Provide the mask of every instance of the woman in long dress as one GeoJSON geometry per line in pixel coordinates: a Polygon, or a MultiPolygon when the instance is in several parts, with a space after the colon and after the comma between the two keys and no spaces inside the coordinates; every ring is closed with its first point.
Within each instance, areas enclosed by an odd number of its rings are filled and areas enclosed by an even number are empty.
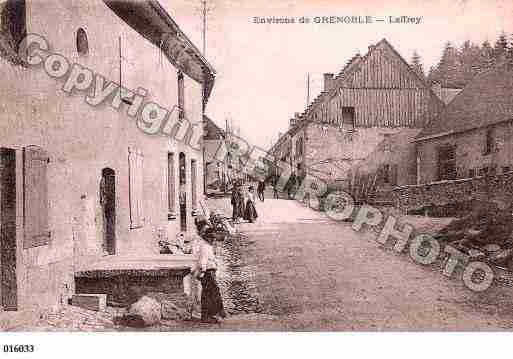
{"type": "Polygon", "coordinates": [[[219,323],[219,317],[225,318],[226,314],[218,285],[216,281],[217,261],[215,255],[213,244],[215,240],[215,232],[212,228],[208,228],[202,231],[199,254],[199,261],[198,265],[199,269],[198,278],[200,279],[202,288],[201,297],[201,318],[202,322],[213,323],[219,323]]]}
{"type": "Polygon", "coordinates": [[[251,223],[255,222],[255,221],[258,216],[255,206],[255,194],[254,187],[250,185],[249,190],[249,191],[247,195],[246,206],[244,215],[244,219],[250,222],[251,223]]]}

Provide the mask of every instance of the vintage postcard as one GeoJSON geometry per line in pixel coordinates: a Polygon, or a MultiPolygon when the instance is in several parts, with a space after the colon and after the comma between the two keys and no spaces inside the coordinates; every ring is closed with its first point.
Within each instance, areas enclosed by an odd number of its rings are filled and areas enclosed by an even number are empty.
{"type": "MultiPolygon", "coordinates": [[[[1,0],[0,15],[0,332],[283,332],[512,331],[513,324],[513,3],[509,0],[254,0],[1,0]]],[[[37,350],[32,343],[2,341],[2,353],[31,353],[37,350]]]]}

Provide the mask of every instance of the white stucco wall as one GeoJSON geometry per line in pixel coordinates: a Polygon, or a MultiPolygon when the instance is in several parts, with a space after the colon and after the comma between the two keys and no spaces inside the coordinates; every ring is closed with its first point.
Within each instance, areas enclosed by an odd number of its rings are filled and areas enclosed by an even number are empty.
{"type": "MultiPolygon", "coordinates": [[[[192,158],[197,161],[197,190],[199,200],[203,195],[202,151],[162,136],[146,134],[137,128],[134,120],[126,115],[127,105],[122,104],[119,111],[109,106],[110,97],[103,106],[93,107],[84,101],[85,93],[81,91],[69,96],[62,89],[63,81],[50,78],[42,68],[20,68],[0,60],[2,79],[0,86],[0,146],[17,149],[18,179],[22,177],[22,148],[29,145],[37,145],[48,151],[51,161],[48,169],[49,191],[49,218],[52,235],[51,245],[23,250],[23,187],[18,180],[18,276],[20,293],[31,293],[36,296],[20,295],[20,306],[55,302],[65,283],[72,287],[72,269],[101,256],[101,241],[99,187],[102,169],[109,166],[116,174],[116,255],[121,256],[158,253],[155,234],[157,228],[166,228],[170,237],[174,237],[179,230],[179,219],[167,221],[167,152],[175,153],[175,192],[178,214],[178,153],[186,153],[188,226],[192,231],[190,165],[192,158]],[[130,230],[128,147],[136,147],[144,153],[143,198],[145,224],[142,228],[130,230]],[[78,250],[79,261],[73,261],[73,252],[78,250]]],[[[27,1],[27,32],[44,35],[54,51],[66,57],[71,62],[77,62],[115,82],[119,82],[118,36],[122,38],[123,86],[133,89],[140,87],[147,89],[149,94],[144,101],[154,101],[169,109],[177,104],[177,70],[163,57],[160,65],[158,49],[143,38],[114,14],[102,1],[53,0],[49,1],[27,1]],[[89,42],[89,55],[80,57],[76,50],[76,31],[80,26],[86,30],[89,42]]],[[[199,123],[202,119],[202,85],[185,76],[185,104],[188,120],[199,123]]]]}

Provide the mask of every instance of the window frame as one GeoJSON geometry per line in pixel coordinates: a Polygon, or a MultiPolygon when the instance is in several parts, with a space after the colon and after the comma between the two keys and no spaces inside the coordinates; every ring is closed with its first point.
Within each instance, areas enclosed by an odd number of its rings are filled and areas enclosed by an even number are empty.
{"type": "Polygon", "coordinates": [[[457,179],[457,175],[456,160],[457,155],[456,151],[457,151],[456,145],[450,144],[446,144],[437,147],[437,181],[449,180],[453,180],[457,179]],[[453,156],[446,158],[442,160],[442,156],[441,156],[444,151],[448,153],[452,152],[453,156]],[[447,169],[449,166],[452,167],[452,171],[448,171],[447,169]]]}

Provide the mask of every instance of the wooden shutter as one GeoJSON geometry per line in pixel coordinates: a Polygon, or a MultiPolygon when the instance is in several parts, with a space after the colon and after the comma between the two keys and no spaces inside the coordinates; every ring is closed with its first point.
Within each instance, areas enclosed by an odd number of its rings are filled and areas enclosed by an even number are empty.
{"type": "Polygon", "coordinates": [[[48,219],[48,181],[47,170],[49,159],[47,153],[43,149],[36,147],[26,147],[23,152],[23,156],[24,166],[23,170],[24,198],[24,249],[50,244],[50,235],[48,219]]]}
{"type": "Polygon", "coordinates": [[[129,148],[129,190],[130,212],[131,229],[142,227],[144,225],[143,206],[143,156],[142,152],[135,148],[129,148]]]}

